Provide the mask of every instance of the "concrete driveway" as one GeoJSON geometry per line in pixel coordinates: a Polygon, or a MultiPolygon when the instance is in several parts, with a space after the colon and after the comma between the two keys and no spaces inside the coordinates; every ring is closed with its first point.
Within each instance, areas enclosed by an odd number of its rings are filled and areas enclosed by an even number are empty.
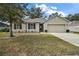
{"type": "Polygon", "coordinates": [[[78,34],[70,33],[48,33],[55,36],[59,38],[72,44],[78,47],[79,47],[79,35],[78,34]]]}

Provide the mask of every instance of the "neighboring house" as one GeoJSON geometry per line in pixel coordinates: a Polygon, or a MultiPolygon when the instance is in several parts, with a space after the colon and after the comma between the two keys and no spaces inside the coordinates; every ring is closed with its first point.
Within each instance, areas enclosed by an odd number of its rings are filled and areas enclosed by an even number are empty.
{"type": "Polygon", "coordinates": [[[13,25],[13,27],[12,31],[13,29],[13,32],[46,32],[44,31],[51,32],[66,32],[66,31],[68,28],[69,21],[66,19],[62,17],[56,16],[55,17],[51,17],[47,20],[46,20],[42,18],[38,18],[34,19],[24,20],[24,23],[20,24],[22,23],[13,23],[12,27],[13,25]]]}
{"type": "Polygon", "coordinates": [[[8,24],[4,22],[0,22],[0,30],[8,28],[6,29],[9,29],[9,24],[8,24]]]}
{"type": "Polygon", "coordinates": [[[68,27],[71,32],[79,32],[79,21],[72,21],[69,25],[69,27],[68,27]]]}

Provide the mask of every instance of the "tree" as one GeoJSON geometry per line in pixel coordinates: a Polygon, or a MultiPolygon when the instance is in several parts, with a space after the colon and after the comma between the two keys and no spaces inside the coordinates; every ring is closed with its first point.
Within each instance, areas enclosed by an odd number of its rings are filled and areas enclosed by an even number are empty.
{"type": "Polygon", "coordinates": [[[79,13],[74,13],[76,14],[71,15],[73,14],[69,14],[66,18],[71,21],[75,20],[79,20],[79,13]]]}
{"type": "Polygon", "coordinates": [[[49,14],[49,17],[54,16],[60,16],[61,18],[62,14],[58,14],[58,12],[54,13],[53,12],[50,16],[49,14]]]}
{"type": "Polygon", "coordinates": [[[28,9],[28,14],[31,19],[35,18],[39,18],[42,17],[43,13],[40,11],[42,11],[40,7],[35,8],[37,7],[32,7],[29,11],[28,9]]]}
{"type": "Polygon", "coordinates": [[[52,14],[55,16],[59,16],[57,11],[56,13],[52,14]]]}
{"type": "Polygon", "coordinates": [[[79,20],[79,13],[74,14],[71,18],[73,19],[71,20],[79,20]]]}
{"type": "Polygon", "coordinates": [[[25,13],[24,11],[23,4],[11,4],[8,3],[4,4],[0,4],[0,20],[4,21],[8,21],[10,24],[10,37],[13,37],[12,27],[12,23],[15,22],[21,22],[23,17],[24,17],[25,13]]]}
{"type": "Polygon", "coordinates": [[[67,18],[66,16],[65,18],[71,21],[72,20],[72,16],[74,15],[70,14],[68,16],[67,14],[67,18]]]}

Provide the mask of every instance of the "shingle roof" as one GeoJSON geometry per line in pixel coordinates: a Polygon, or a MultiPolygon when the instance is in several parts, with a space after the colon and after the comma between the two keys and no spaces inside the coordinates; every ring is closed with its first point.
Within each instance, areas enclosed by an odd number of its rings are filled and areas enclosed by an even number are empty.
{"type": "Polygon", "coordinates": [[[43,23],[47,20],[43,18],[36,18],[34,19],[23,20],[26,22],[36,22],[43,23]]]}
{"type": "Polygon", "coordinates": [[[68,22],[71,22],[69,20],[63,17],[57,16],[53,16],[49,17],[49,19],[47,21],[54,19],[56,17],[62,18],[64,20],[68,22]]]}
{"type": "MultiPolygon", "coordinates": [[[[55,16],[53,17],[52,17],[47,20],[43,18],[39,18],[31,19],[26,20],[28,19],[24,20],[24,22],[36,22],[43,23],[55,18],[55,17],[59,17],[60,16],[55,16]]],[[[67,18],[61,17],[59,18],[61,18],[68,22],[70,21],[66,19],[67,18]]]]}
{"type": "Polygon", "coordinates": [[[69,22],[71,22],[69,20],[63,17],[57,16],[53,16],[55,17],[51,17],[53,18],[57,17],[61,18],[66,21],[69,22]]]}

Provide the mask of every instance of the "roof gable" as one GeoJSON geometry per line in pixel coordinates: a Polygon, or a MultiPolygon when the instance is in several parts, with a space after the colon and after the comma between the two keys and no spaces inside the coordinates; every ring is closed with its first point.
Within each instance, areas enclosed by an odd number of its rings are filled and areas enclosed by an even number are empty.
{"type": "Polygon", "coordinates": [[[53,17],[50,19],[46,21],[46,23],[55,24],[66,24],[70,22],[66,19],[62,17],[56,16],[54,17],[53,17]]]}

